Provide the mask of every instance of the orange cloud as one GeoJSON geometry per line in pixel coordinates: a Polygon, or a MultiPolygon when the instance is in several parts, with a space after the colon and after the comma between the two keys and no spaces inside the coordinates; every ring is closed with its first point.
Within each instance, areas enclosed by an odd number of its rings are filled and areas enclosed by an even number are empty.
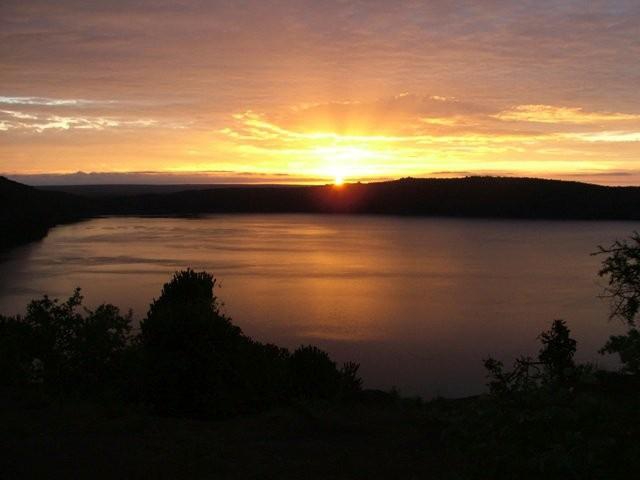
{"type": "Polygon", "coordinates": [[[567,123],[572,124],[590,124],[606,122],[640,120],[640,115],[614,112],[589,112],[585,111],[580,107],[561,107],[550,105],[520,105],[508,110],[503,111],[493,116],[500,120],[524,122],[529,122],[555,124],[567,123]]]}

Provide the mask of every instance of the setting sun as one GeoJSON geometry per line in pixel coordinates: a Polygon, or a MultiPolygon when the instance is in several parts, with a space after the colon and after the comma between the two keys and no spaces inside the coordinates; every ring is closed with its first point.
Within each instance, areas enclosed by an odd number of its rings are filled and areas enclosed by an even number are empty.
{"type": "Polygon", "coordinates": [[[344,183],[344,179],[341,177],[339,176],[334,179],[334,185],[337,186],[342,186],[344,183]]]}

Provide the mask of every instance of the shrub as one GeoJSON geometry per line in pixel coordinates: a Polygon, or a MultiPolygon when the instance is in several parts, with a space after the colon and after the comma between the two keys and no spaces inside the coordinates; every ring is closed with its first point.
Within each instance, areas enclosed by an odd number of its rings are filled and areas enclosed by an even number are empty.
{"type": "Polygon", "coordinates": [[[615,242],[609,248],[599,247],[597,254],[606,254],[607,256],[603,261],[599,275],[608,278],[608,283],[604,290],[604,297],[609,298],[611,306],[610,318],[621,318],[629,328],[627,335],[611,336],[605,346],[600,350],[600,354],[618,354],[622,365],[622,373],[636,375],[640,374],[640,333],[636,327],[636,318],[640,305],[640,236],[639,232],[634,232],[628,240],[615,242]]]}
{"type": "Polygon", "coordinates": [[[309,345],[299,347],[290,357],[290,367],[293,391],[294,396],[313,398],[329,398],[337,395],[340,390],[341,382],[341,375],[337,368],[335,363],[329,357],[327,353],[314,346],[309,345]]]}
{"type": "Polygon", "coordinates": [[[124,394],[131,400],[145,402],[157,411],[166,414],[197,417],[222,417],[244,412],[252,412],[287,403],[298,397],[327,399],[351,394],[361,388],[361,381],[357,375],[358,365],[349,363],[339,370],[326,353],[314,347],[301,347],[291,355],[287,349],[254,341],[247,336],[222,313],[214,291],[216,281],[209,273],[186,270],[177,273],[164,285],[160,297],[153,301],[136,337],[130,336],[132,312],[122,316],[116,306],[105,304],[92,311],[83,307],[79,288],[65,303],[45,296],[29,303],[25,317],[0,317],[0,380],[2,384],[41,383],[47,390],[78,391],[93,393],[109,390],[124,394]]]}
{"type": "Polygon", "coordinates": [[[484,365],[488,372],[490,392],[498,395],[509,394],[529,394],[544,385],[551,387],[566,386],[577,378],[578,372],[572,358],[576,350],[576,341],[570,337],[570,331],[563,320],[554,320],[549,330],[544,332],[539,337],[542,345],[536,362],[528,356],[517,358],[511,371],[505,371],[503,363],[492,358],[485,359],[484,365]]]}
{"type": "Polygon", "coordinates": [[[2,357],[11,373],[4,373],[5,380],[43,383],[47,388],[90,392],[101,389],[115,381],[122,373],[122,357],[130,342],[131,312],[123,316],[114,305],[103,304],[93,311],[85,308],[81,312],[82,300],[80,289],[76,289],[71,297],[64,302],[45,296],[41,299],[32,301],[28,306],[26,316],[1,319],[3,351],[2,357]]]}
{"type": "Polygon", "coordinates": [[[607,353],[612,354],[618,354],[622,365],[622,372],[636,375],[640,374],[640,333],[637,329],[631,328],[626,335],[611,336],[606,344],[600,351],[601,354],[607,353]]]}
{"type": "Polygon", "coordinates": [[[543,346],[539,352],[538,359],[544,369],[544,380],[547,382],[564,384],[571,375],[575,368],[575,364],[573,359],[576,349],[576,341],[570,337],[570,331],[563,320],[554,320],[551,329],[542,333],[539,337],[543,346]]]}
{"type": "Polygon", "coordinates": [[[333,398],[346,389],[360,389],[360,381],[356,374],[357,366],[351,364],[340,371],[326,353],[315,347],[301,347],[292,354],[285,349],[270,344],[264,345],[246,336],[220,310],[219,303],[214,294],[215,280],[209,273],[187,270],[175,274],[171,281],[164,286],[161,296],[152,303],[146,318],[141,324],[140,346],[144,354],[146,399],[160,411],[169,414],[212,417],[227,416],[236,413],[262,410],[271,406],[286,403],[295,397],[316,398],[333,398]]]}
{"type": "Polygon", "coordinates": [[[208,273],[186,270],[175,274],[170,282],[164,285],[160,297],[151,304],[148,314],[141,324],[141,341],[146,370],[145,378],[147,399],[162,413],[217,416],[235,411],[243,381],[241,367],[243,363],[240,357],[250,349],[250,340],[220,312],[219,303],[213,293],[216,281],[208,273]]]}
{"type": "Polygon", "coordinates": [[[29,326],[19,317],[6,317],[0,316],[0,385],[15,385],[28,383],[31,379],[34,368],[33,362],[35,358],[33,354],[32,339],[32,332],[29,326]]]}
{"type": "Polygon", "coordinates": [[[622,241],[616,241],[609,247],[600,247],[596,255],[606,254],[608,256],[603,260],[599,275],[608,278],[608,283],[604,291],[604,297],[609,298],[611,302],[611,318],[617,317],[622,319],[632,328],[635,324],[635,317],[640,307],[640,236],[639,232],[634,232],[628,240],[622,241]]]}

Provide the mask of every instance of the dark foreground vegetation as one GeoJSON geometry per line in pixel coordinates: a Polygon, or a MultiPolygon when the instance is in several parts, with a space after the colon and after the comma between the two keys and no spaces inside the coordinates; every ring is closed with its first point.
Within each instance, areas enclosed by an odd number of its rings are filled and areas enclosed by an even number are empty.
{"type": "Polygon", "coordinates": [[[355,363],[338,367],[323,351],[308,345],[293,351],[251,340],[220,311],[214,292],[215,280],[207,273],[188,270],[176,274],[152,304],[138,331],[132,331],[131,316],[108,304],[93,310],[82,309],[79,290],[63,303],[45,297],[30,303],[23,317],[0,317],[0,426],[0,469],[3,478],[338,478],[575,479],[637,478],[640,473],[640,336],[635,322],[640,306],[640,235],[635,235],[600,251],[605,256],[600,274],[609,281],[605,295],[611,298],[612,316],[627,322],[629,334],[611,337],[601,352],[620,355],[621,369],[616,373],[573,361],[577,346],[565,322],[556,319],[540,337],[541,348],[535,357],[519,357],[511,368],[492,358],[486,359],[489,393],[462,400],[401,398],[397,393],[363,390],[355,363]]]}
{"type": "Polygon", "coordinates": [[[211,213],[321,213],[419,215],[469,217],[571,219],[640,219],[640,187],[607,187],[582,183],[525,178],[472,177],[458,179],[418,179],[408,178],[395,181],[337,186],[288,186],[184,187],[184,191],[176,191],[176,186],[162,188],[102,186],[60,187],[61,191],[28,187],[0,177],[0,221],[6,234],[0,237],[0,247],[13,245],[42,237],[52,225],[98,215],[187,215],[211,213]]]}
{"type": "Polygon", "coordinates": [[[31,302],[24,317],[0,318],[2,337],[0,377],[4,384],[22,385],[37,384],[47,391],[58,394],[105,395],[140,404],[157,414],[213,419],[261,411],[277,406],[288,405],[295,398],[329,399],[354,397],[361,389],[356,364],[345,364],[341,369],[322,351],[312,346],[303,346],[292,352],[274,345],[260,343],[249,338],[221,312],[213,292],[215,280],[205,272],[187,270],[178,273],[164,286],[160,297],[153,302],[137,334],[132,334],[131,313],[123,315],[116,306],[105,304],[92,311],[82,308],[82,298],[78,289],[65,303],[45,297],[31,302]]]}

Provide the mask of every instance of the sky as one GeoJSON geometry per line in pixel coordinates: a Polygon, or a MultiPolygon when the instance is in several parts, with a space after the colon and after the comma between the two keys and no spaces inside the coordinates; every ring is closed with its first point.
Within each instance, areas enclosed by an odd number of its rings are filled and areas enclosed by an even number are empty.
{"type": "Polygon", "coordinates": [[[0,5],[0,174],[32,184],[97,183],[327,183],[335,180],[368,181],[404,177],[450,177],[472,175],[511,175],[566,179],[613,185],[640,185],[640,1],[536,1],[290,0],[176,1],[154,0],[1,0],[0,5]]]}

